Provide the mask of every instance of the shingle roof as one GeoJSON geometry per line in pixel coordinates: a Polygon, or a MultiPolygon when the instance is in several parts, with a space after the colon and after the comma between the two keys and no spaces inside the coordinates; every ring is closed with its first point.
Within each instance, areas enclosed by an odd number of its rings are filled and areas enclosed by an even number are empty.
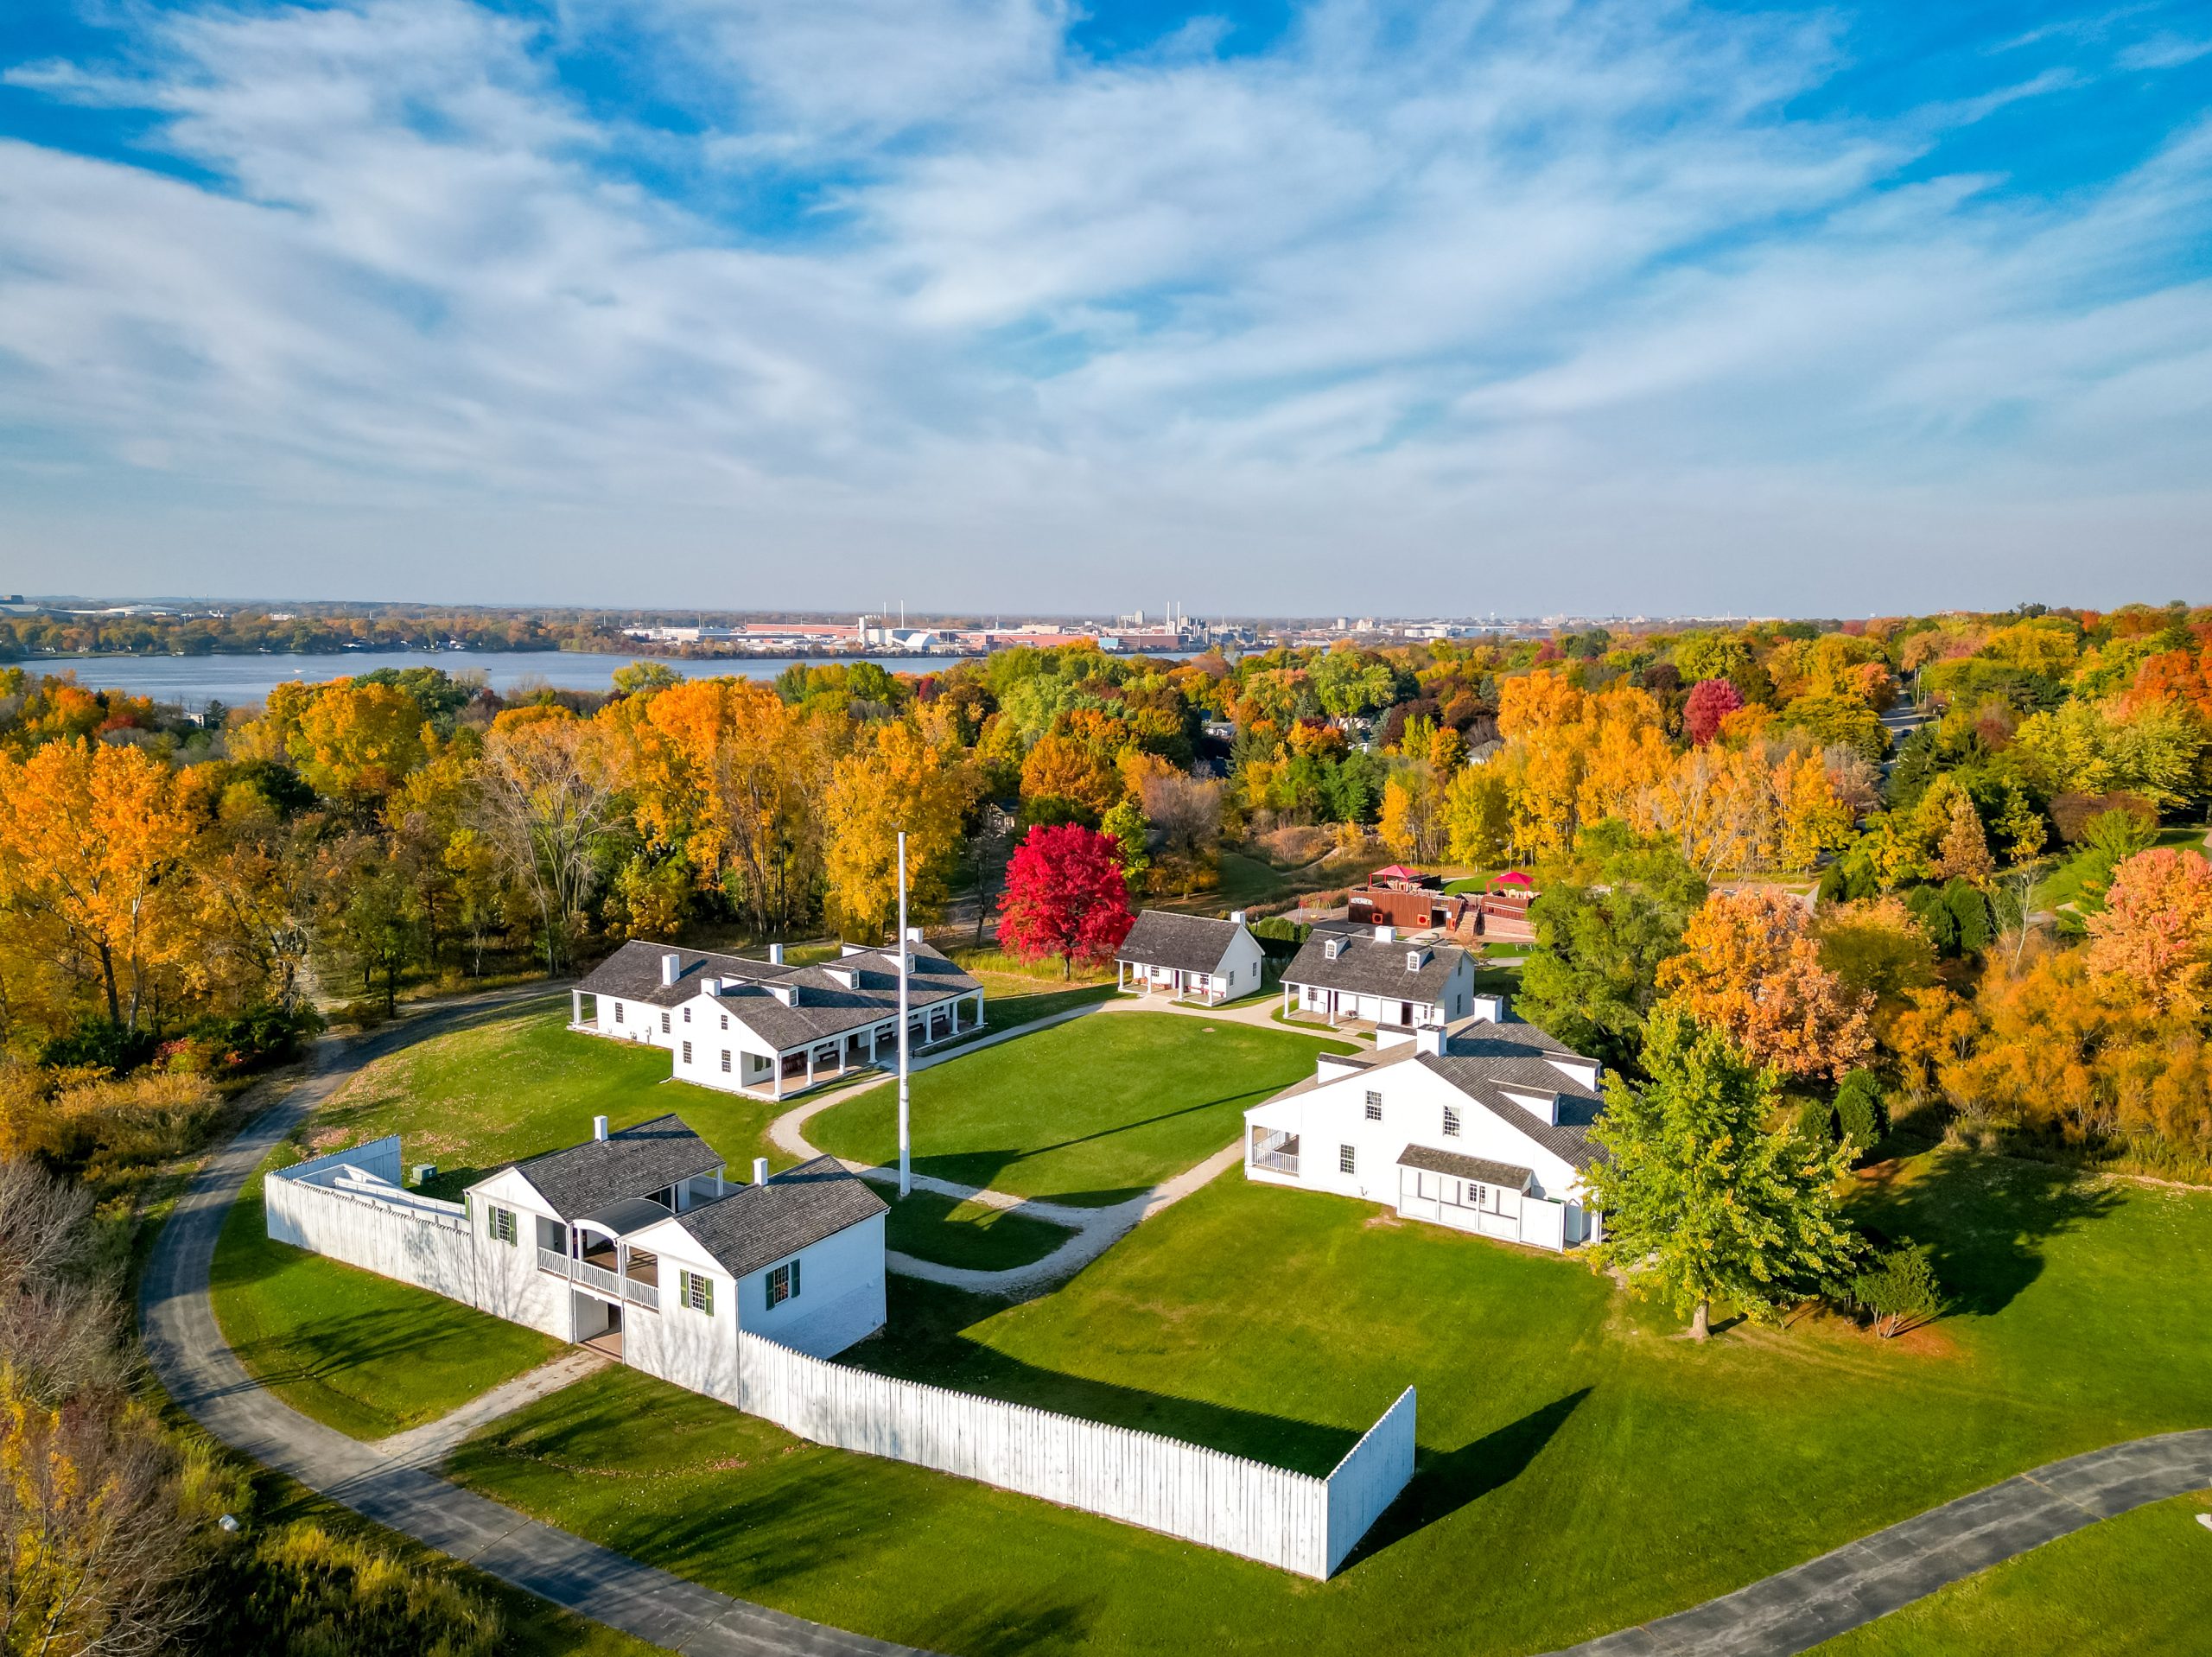
{"type": "MultiPolygon", "coordinates": [[[[896,954],[880,950],[858,951],[818,965],[795,966],[713,952],[677,950],[663,944],[632,940],[602,963],[579,987],[585,992],[672,1008],[695,999],[709,977],[724,981],[718,1004],[780,1052],[897,1018],[896,954]],[[677,983],[661,983],[661,957],[672,952],[680,957],[677,983]],[[799,1004],[787,1006],[769,987],[796,989],[799,1004]]],[[[980,982],[931,947],[917,943],[909,978],[909,1009],[923,1009],[976,991],[980,982]]]]}
{"type": "Polygon", "coordinates": [[[1355,932],[1317,932],[1309,936],[1283,975],[1285,984],[1310,985],[1344,992],[1434,1003],[1466,953],[1456,945],[1382,943],[1371,935],[1355,932]],[[1408,971],[1405,962],[1410,951],[1423,954],[1427,962],[1417,971],[1408,971]],[[1339,942],[1340,951],[1333,961],[1327,957],[1327,943],[1332,937],[1339,942]]]}
{"type": "Polygon", "coordinates": [[[709,1173],[722,1165],[723,1159],[672,1113],[613,1133],[607,1138],[547,1152],[509,1165],[522,1174],[563,1220],[574,1220],[632,1197],[640,1197],[693,1176],[709,1173]]]}
{"type": "Polygon", "coordinates": [[[1602,1159],[1605,1153],[1587,1135],[1604,1109],[1603,1095],[1555,1066],[1546,1055],[1580,1057],[1535,1025],[1512,1022],[1464,1025],[1448,1039],[1444,1055],[1421,1055],[1419,1062],[1522,1134],[1580,1169],[1602,1159]],[[1557,1099],[1558,1122],[1549,1124],[1516,1101],[1503,1090],[1508,1088],[1557,1099]]]}
{"type": "Polygon", "coordinates": [[[741,1278],[887,1209],[888,1205],[861,1178],[847,1171],[835,1158],[823,1156],[772,1177],[766,1184],[739,1187],[726,1196],[677,1216],[677,1221],[731,1275],[741,1278]]]}
{"type": "Polygon", "coordinates": [[[1217,969],[1243,927],[1236,921],[1147,910],[1142,911],[1116,952],[1117,959],[1173,970],[1209,973],[1217,969]]]}
{"type": "Polygon", "coordinates": [[[1396,1159],[1399,1165],[1476,1181],[1479,1183],[1525,1190],[1534,1179],[1533,1170],[1421,1146],[1408,1145],[1396,1159]]]}

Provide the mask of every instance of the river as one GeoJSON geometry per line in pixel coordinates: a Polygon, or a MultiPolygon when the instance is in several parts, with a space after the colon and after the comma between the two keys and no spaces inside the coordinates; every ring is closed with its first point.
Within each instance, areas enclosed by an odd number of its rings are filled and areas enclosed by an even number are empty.
{"type": "MultiPolygon", "coordinates": [[[[640,658],[626,655],[564,651],[364,651],[322,654],[217,655],[194,657],[105,655],[75,657],[29,657],[20,663],[33,672],[73,671],[87,688],[114,689],[198,710],[211,700],[233,706],[261,702],[274,685],[287,680],[318,682],[383,668],[436,667],[455,676],[480,673],[491,687],[504,693],[523,684],[602,691],[611,689],[614,671],[640,658]]],[[[680,676],[696,677],[734,676],[771,679],[798,661],[829,666],[832,657],[749,657],[716,659],[652,657],[680,676]]],[[[914,673],[951,665],[957,657],[909,657],[869,658],[888,670],[914,673]]]]}

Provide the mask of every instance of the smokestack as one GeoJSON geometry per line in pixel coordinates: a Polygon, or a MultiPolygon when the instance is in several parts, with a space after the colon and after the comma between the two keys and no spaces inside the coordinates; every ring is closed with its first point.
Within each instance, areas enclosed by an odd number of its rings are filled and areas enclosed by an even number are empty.
{"type": "Polygon", "coordinates": [[[769,1181],[769,1167],[768,1159],[765,1158],[755,1158],[753,1164],[753,1183],[756,1185],[762,1185],[769,1181]]]}
{"type": "Polygon", "coordinates": [[[606,1141],[609,1136],[609,1118],[604,1114],[593,1117],[593,1137],[595,1141],[606,1141]]]}

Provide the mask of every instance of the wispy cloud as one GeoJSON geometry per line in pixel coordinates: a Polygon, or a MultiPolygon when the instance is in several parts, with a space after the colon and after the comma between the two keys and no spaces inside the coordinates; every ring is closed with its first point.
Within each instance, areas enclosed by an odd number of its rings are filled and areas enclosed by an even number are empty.
{"type": "Polygon", "coordinates": [[[1433,577],[1438,606],[1493,608],[1496,560],[1531,604],[1868,606],[1888,579],[1948,601],[1999,567],[2024,582],[2151,581],[2199,556],[2212,492],[2212,302],[2202,256],[2212,213],[2212,138],[2177,118],[2109,176],[2024,190],[2008,168],[1945,166],[1946,143],[2094,79],[2063,64],[1879,111],[1819,95],[1849,63],[1834,19],[1569,0],[1440,10],[1324,0],[1262,54],[1222,55],[1218,31],[1191,24],[1136,54],[1096,60],[1071,45],[1069,11],[1028,0],[576,1],[538,20],[454,0],[365,0],[321,10],[190,8],[141,14],[111,54],[16,67],[17,89],[156,122],[138,142],[191,165],[188,177],[26,137],[0,142],[0,428],[37,435],[0,473],[23,552],[98,557],[136,586],[276,587],[303,536],[379,559],[355,586],[643,601],[875,602],[888,585],[952,602],[1104,604],[1127,584],[1244,610],[1335,606],[1364,588],[1380,552],[1433,577]]]}

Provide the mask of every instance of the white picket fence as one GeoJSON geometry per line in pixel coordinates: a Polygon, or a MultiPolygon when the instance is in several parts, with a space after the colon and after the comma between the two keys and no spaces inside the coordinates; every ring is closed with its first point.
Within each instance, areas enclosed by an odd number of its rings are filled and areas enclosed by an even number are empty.
{"type": "Polygon", "coordinates": [[[804,1355],[741,1329],[738,1333],[741,1407],[817,1443],[920,1465],[1154,1530],[1319,1579],[1330,1576],[1412,1476],[1416,1399],[1410,1387],[1325,1480],[1156,1435],[858,1370],[804,1355]]]}
{"type": "MultiPolygon", "coordinates": [[[[734,1330],[734,1387],[700,1387],[818,1444],[916,1464],[1168,1534],[1315,1578],[1329,1578],[1412,1478],[1417,1402],[1409,1387],[1325,1479],[1156,1435],[859,1370],[802,1353],[741,1328],[734,1330]]],[[[566,1279],[540,1269],[542,1251],[477,1236],[461,1206],[394,1190],[401,1170],[397,1138],[271,1172],[264,1182],[268,1235],[566,1338],[566,1279]],[[372,1195],[344,1171],[350,1165],[391,1184],[372,1195]]]]}

